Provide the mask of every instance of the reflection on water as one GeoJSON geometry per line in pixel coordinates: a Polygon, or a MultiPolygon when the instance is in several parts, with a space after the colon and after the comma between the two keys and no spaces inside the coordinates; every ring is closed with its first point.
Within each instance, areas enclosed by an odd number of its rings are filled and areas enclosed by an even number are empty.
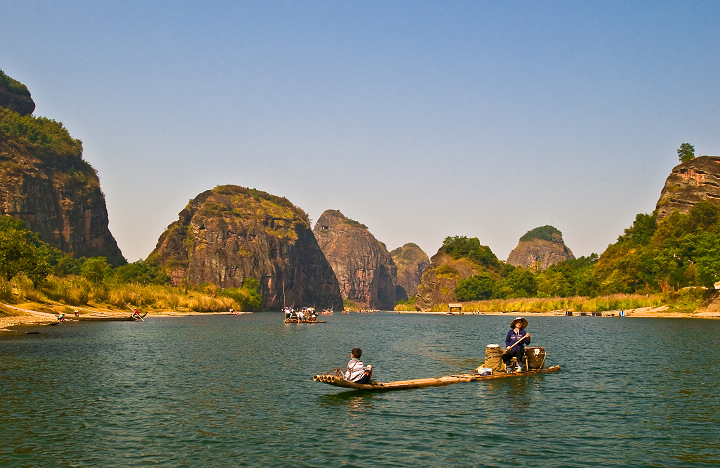
{"type": "Polygon", "coordinates": [[[152,319],[142,323],[105,323],[44,327],[39,335],[0,336],[0,441],[0,466],[133,466],[147,463],[163,466],[361,466],[506,466],[510,465],[581,466],[593,465],[678,466],[720,462],[717,432],[720,410],[720,384],[716,375],[720,347],[710,346],[700,360],[692,344],[698,336],[719,336],[720,321],[559,317],[530,318],[533,345],[546,347],[549,364],[563,365],[562,373],[466,383],[448,386],[380,393],[344,390],[311,381],[311,375],[345,365],[351,348],[363,347],[363,360],[374,365],[374,379],[384,381],[448,375],[473,369],[483,362],[486,344],[502,342],[509,325],[507,316],[422,316],[406,314],[358,314],[329,316],[328,323],[310,327],[286,326],[280,314],[152,319]]]}

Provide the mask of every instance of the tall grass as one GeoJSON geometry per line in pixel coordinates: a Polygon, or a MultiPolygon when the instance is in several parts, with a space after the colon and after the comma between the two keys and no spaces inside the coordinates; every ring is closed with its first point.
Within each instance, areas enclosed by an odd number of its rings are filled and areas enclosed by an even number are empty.
{"type": "Polygon", "coordinates": [[[23,276],[16,277],[10,282],[0,281],[0,299],[9,302],[15,301],[20,302],[25,301],[44,302],[51,301],[73,306],[89,305],[109,308],[124,309],[129,306],[161,311],[165,310],[176,311],[215,312],[227,311],[231,308],[238,311],[243,311],[242,303],[222,293],[216,288],[193,289],[186,287],[182,288],[165,285],[154,285],[132,284],[110,285],[103,283],[94,283],[80,276],[67,276],[59,277],[50,275],[40,288],[34,287],[31,280],[23,276]]]}
{"type": "MultiPolygon", "coordinates": [[[[572,311],[585,312],[619,310],[625,310],[675,304],[678,300],[663,294],[644,295],[638,294],[613,294],[615,295],[599,296],[594,298],[578,296],[567,298],[520,298],[500,300],[500,299],[467,302],[463,303],[463,311],[468,312],[472,311],[483,312],[517,312],[538,313],[568,310],[572,311]]],[[[439,304],[432,307],[430,311],[435,312],[447,312],[449,308],[448,304],[439,304]]],[[[409,310],[406,305],[400,304],[394,310],[409,310]]],[[[697,298],[696,294],[686,293],[684,297],[697,298]]]]}

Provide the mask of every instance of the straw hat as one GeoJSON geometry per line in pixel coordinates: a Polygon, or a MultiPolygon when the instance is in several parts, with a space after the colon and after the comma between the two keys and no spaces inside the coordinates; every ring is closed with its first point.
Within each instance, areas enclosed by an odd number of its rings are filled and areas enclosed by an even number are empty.
{"type": "Polygon", "coordinates": [[[510,328],[515,328],[514,325],[517,321],[520,321],[521,323],[521,329],[525,329],[528,325],[528,321],[525,318],[521,317],[516,317],[512,322],[511,321],[510,328]]]}

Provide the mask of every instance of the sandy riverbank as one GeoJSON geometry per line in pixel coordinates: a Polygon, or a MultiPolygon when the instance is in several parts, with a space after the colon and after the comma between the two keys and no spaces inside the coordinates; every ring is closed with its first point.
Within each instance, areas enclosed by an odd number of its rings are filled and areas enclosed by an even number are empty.
{"type": "MultiPolygon", "coordinates": [[[[56,323],[59,314],[64,313],[67,320],[72,321],[76,319],[73,313],[67,313],[68,306],[62,305],[39,305],[30,303],[16,305],[0,304],[0,326],[0,332],[13,332],[15,328],[27,326],[44,326],[56,323]]],[[[75,307],[71,310],[77,310],[80,318],[126,318],[131,314],[130,310],[80,307],[75,307]]],[[[195,315],[222,314],[229,314],[229,312],[213,312],[173,311],[150,311],[147,316],[154,317],[171,317],[195,315]]],[[[245,314],[251,312],[238,312],[235,314],[245,314]]]]}

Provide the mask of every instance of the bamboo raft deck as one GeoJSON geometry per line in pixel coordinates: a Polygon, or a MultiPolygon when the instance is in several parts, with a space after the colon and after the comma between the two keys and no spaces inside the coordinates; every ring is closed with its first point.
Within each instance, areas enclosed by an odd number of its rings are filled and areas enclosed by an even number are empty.
{"type": "Polygon", "coordinates": [[[483,375],[470,373],[453,375],[431,378],[424,378],[400,381],[382,382],[367,384],[359,384],[345,380],[341,377],[334,375],[326,374],[313,376],[313,380],[319,382],[339,387],[369,391],[383,391],[413,389],[418,388],[444,386],[458,383],[516,377],[529,376],[540,374],[557,372],[562,369],[558,364],[550,367],[515,373],[511,373],[499,372],[488,375],[483,375]]]}

